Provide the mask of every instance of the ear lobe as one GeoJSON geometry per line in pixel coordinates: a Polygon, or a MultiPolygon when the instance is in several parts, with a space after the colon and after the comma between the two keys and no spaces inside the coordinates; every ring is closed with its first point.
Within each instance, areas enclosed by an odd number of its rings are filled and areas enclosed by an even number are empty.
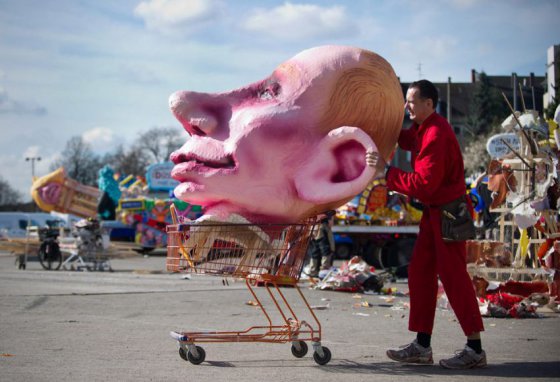
{"type": "Polygon", "coordinates": [[[363,191],[375,174],[375,169],[366,165],[365,156],[367,151],[378,152],[377,148],[371,137],[359,128],[345,126],[330,131],[319,143],[311,154],[309,160],[298,169],[294,177],[295,188],[300,198],[309,202],[316,204],[330,203],[351,198],[363,191]]]}

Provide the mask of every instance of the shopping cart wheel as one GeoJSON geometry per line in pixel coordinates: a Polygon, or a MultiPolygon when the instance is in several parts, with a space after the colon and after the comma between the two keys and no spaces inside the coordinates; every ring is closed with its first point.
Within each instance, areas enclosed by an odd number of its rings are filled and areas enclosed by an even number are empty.
{"type": "Polygon", "coordinates": [[[308,350],[308,346],[306,342],[302,341],[295,341],[299,344],[297,345],[292,344],[291,349],[292,354],[296,357],[298,358],[302,358],[303,357],[307,354],[308,350]]]}
{"type": "Polygon", "coordinates": [[[187,350],[187,357],[188,361],[195,365],[202,363],[205,359],[206,354],[203,348],[199,346],[196,346],[196,350],[198,354],[198,356],[194,356],[194,354],[189,350],[187,350]]]}
{"type": "Polygon", "coordinates": [[[181,347],[179,349],[179,354],[180,356],[183,360],[188,361],[188,359],[186,351],[181,347]]]}
{"type": "Polygon", "coordinates": [[[322,356],[316,351],[314,352],[313,357],[316,363],[320,365],[324,365],[328,363],[331,359],[331,354],[330,350],[326,347],[322,347],[321,346],[323,355],[322,356]]]}

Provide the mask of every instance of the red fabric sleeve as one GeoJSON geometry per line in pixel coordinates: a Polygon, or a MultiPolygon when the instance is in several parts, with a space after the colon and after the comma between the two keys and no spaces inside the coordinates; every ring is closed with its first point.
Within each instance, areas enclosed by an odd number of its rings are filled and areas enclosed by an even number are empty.
{"type": "Polygon", "coordinates": [[[424,143],[420,150],[415,162],[415,172],[407,172],[397,168],[392,168],[387,174],[387,184],[390,189],[418,199],[424,203],[428,204],[442,202],[439,200],[434,200],[434,191],[438,189],[442,183],[444,179],[446,159],[446,141],[445,137],[440,135],[439,129],[434,126],[425,131],[424,143]]]}

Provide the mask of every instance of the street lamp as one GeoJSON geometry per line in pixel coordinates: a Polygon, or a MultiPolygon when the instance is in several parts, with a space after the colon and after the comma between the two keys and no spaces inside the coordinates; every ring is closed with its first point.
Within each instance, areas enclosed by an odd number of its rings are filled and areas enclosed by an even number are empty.
{"type": "Polygon", "coordinates": [[[41,157],[37,157],[39,156],[35,157],[26,157],[25,161],[31,161],[32,177],[33,179],[35,176],[35,161],[40,161],[41,159],[41,157]]]}

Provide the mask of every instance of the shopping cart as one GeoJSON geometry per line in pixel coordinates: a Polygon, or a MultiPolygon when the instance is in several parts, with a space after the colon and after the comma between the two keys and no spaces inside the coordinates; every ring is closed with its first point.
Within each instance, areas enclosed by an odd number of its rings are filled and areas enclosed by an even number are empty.
{"type": "Polygon", "coordinates": [[[321,345],[321,326],[319,321],[297,284],[304,263],[306,252],[314,222],[309,221],[305,223],[284,225],[272,224],[263,225],[222,223],[217,222],[176,224],[167,227],[168,236],[166,265],[169,272],[186,272],[243,279],[257,306],[266,319],[267,325],[250,327],[244,330],[234,331],[172,332],[171,336],[178,341],[180,357],[196,365],[204,361],[206,354],[203,348],[195,343],[253,342],[278,343],[291,342],[291,351],[294,356],[300,358],[305,356],[309,350],[306,342],[311,342],[314,352],[313,357],[316,363],[324,365],[330,361],[331,353],[329,349],[321,345]],[[282,290],[283,286],[293,287],[295,298],[303,302],[304,315],[310,319],[301,321],[282,290]],[[257,296],[255,287],[264,287],[267,293],[261,292],[269,301],[264,305],[257,296]],[[265,305],[272,306],[274,315],[268,312],[265,305]]]}
{"type": "Polygon", "coordinates": [[[66,252],[71,254],[62,264],[63,269],[97,271],[113,271],[110,262],[110,257],[107,251],[110,245],[108,229],[102,228],[97,219],[90,218],[83,219],[74,224],[72,232],[73,239],[67,238],[70,240],[61,239],[61,247],[66,252]]]}

